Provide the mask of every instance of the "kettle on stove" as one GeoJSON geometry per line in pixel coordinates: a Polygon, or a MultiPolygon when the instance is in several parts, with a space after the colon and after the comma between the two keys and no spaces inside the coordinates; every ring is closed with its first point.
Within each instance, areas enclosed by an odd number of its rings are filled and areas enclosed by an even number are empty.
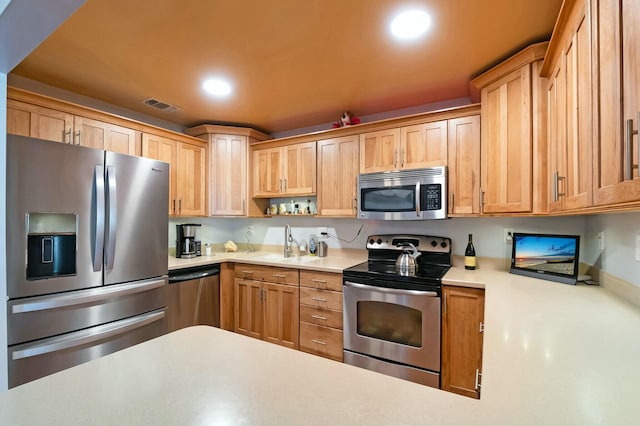
{"type": "Polygon", "coordinates": [[[396,262],[396,266],[399,271],[415,271],[416,267],[416,258],[422,254],[413,244],[409,243],[404,243],[403,246],[408,246],[403,249],[403,253],[397,258],[396,262]]]}

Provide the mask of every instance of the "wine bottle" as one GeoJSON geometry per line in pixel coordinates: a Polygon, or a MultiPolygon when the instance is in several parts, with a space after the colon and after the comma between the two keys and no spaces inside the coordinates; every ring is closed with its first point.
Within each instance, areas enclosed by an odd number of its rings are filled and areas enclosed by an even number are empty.
{"type": "Polygon", "coordinates": [[[472,234],[469,234],[467,246],[465,250],[465,269],[470,270],[476,270],[476,254],[474,246],[472,240],[472,234]]]}

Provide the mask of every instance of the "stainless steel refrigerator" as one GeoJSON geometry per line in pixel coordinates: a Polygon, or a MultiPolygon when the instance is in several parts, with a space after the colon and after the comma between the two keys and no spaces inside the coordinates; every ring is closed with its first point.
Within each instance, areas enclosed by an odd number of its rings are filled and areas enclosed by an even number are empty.
{"type": "Polygon", "coordinates": [[[161,335],[166,331],[165,308],[167,275],[168,221],[166,210],[168,203],[169,165],[163,162],[89,148],[17,136],[7,135],[7,142],[7,304],[9,387],[15,386],[161,335]]]}

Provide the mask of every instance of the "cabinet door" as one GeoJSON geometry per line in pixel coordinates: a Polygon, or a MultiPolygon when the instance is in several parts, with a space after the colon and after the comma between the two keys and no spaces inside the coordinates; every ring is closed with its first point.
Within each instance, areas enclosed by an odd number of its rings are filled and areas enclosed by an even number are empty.
{"type": "Polygon", "coordinates": [[[531,109],[531,65],[528,64],[481,90],[482,111],[481,128],[482,137],[481,152],[481,189],[483,197],[482,211],[486,213],[517,212],[530,212],[532,208],[532,132],[531,109]]]}
{"type": "Polygon", "coordinates": [[[253,164],[252,177],[252,191],[253,197],[262,197],[269,198],[279,196],[282,192],[282,188],[283,182],[281,174],[282,156],[282,148],[270,148],[252,151],[253,164]]]}
{"type": "Polygon", "coordinates": [[[597,205],[603,205],[640,200],[640,178],[637,168],[632,168],[640,162],[640,146],[637,136],[632,136],[627,127],[627,120],[632,120],[634,130],[640,126],[640,98],[638,85],[640,80],[640,6],[636,0],[623,0],[619,2],[594,1],[597,22],[595,35],[597,48],[595,85],[596,89],[595,101],[599,106],[597,123],[599,127],[595,139],[593,156],[594,166],[594,185],[593,202],[597,205]]]}
{"type": "Polygon", "coordinates": [[[7,133],[66,143],[70,143],[71,139],[73,124],[73,115],[64,112],[9,99],[7,101],[7,133]]]}
{"type": "Polygon", "coordinates": [[[566,170],[566,111],[565,66],[561,58],[559,66],[552,74],[549,80],[548,95],[548,112],[549,116],[548,133],[548,169],[550,174],[548,182],[550,186],[548,208],[549,212],[559,211],[564,209],[564,198],[566,170]]]}
{"type": "Polygon", "coordinates": [[[234,331],[241,334],[256,338],[261,339],[263,318],[262,307],[262,292],[261,283],[256,281],[250,280],[235,279],[235,318],[234,331]]]}
{"type": "Polygon", "coordinates": [[[566,145],[567,149],[566,156],[567,162],[566,166],[565,209],[571,209],[587,207],[592,204],[592,126],[593,122],[591,92],[592,88],[591,77],[591,46],[589,22],[585,7],[581,9],[572,32],[570,43],[566,50],[565,56],[566,72],[566,145]]]}
{"type": "Polygon", "coordinates": [[[177,177],[177,142],[167,138],[144,133],[142,136],[142,156],[166,162],[170,164],[169,204],[168,209],[169,214],[173,215],[177,214],[176,183],[177,177]]]}
{"type": "Polygon", "coordinates": [[[399,153],[400,139],[400,133],[399,129],[392,129],[388,130],[367,133],[360,135],[360,173],[368,173],[392,170],[396,170],[400,167],[399,163],[400,151],[399,153]]]}
{"type": "Polygon", "coordinates": [[[74,143],[83,146],[106,150],[131,155],[135,155],[136,140],[137,132],[134,130],[112,124],[79,116],[74,116],[74,143]]]}
{"type": "Polygon", "coordinates": [[[401,139],[401,151],[400,156],[401,160],[400,169],[412,169],[447,165],[447,120],[434,122],[401,128],[400,141],[401,139]]]}
{"type": "Polygon", "coordinates": [[[206,215],[206,149],[203,147],[182,143],[177,143],[177,174],[176,189],[178,209],[178,215],[187,216],[202,216],[206,215]]]}
{"type": "Polygon", "coordinates": [[[480,117],[479,115],[448,120],[449,180],[449,206],[448,210],[450,214],[475,214],[480,213],[479,202],[480,168],[480,117]]]}
{"type": "Polygon", "coordinates": [[[283,150],[284,161],[282,174],[283,178],[283,193],[287,195],[313,195],[316,191],[316,142],[309,142],[307,143],[297,144],[284,147],[283,150]]]}
{"type": "Polygon", "coordinates": [[[482,371],[482,354],[484,310],[484,290],[468,288],[444,286],[443,291],[442,351],[442,380],[441,389],[475,398],[480,398],[480,389],[478,385],[478,378],[482,371]]]}
{"type": "Polygon", "coordinates": [[[359,143],[356,135],[318,141],[318,215],[325,216],[334,216],[355,217],[357,213],[357,204],[356,200],[358,167],[358,149],[359,143]]]}
{"type": "Polygon", "coordinates": [[[269,283],[263,283],[263,339],[266,341],[288,347],[294,349],[298,349],[299,335],[299,287],[269,283]]]}
{"type": "Polygon", "coordinates": [[[247,177],[247,136],[227,135],[216,135],[212,136],[209,147],[210,153],[210,188],[209,192],[210,200],[210,215],[241,216],[246,215],[247,177]]]}

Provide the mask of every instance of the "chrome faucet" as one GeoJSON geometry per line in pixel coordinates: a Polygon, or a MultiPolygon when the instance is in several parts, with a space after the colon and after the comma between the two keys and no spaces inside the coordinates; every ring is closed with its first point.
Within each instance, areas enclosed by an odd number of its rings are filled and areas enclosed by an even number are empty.
{"type": "Polygon", "coordinates": [[[289,224],[287,224],[284,229],[285,234],[284,237],[284,257],[287,258],[292,257],[293,253],[292,245],[293,241],[293,238],[291,232],[291,228],[289,224]]]}

